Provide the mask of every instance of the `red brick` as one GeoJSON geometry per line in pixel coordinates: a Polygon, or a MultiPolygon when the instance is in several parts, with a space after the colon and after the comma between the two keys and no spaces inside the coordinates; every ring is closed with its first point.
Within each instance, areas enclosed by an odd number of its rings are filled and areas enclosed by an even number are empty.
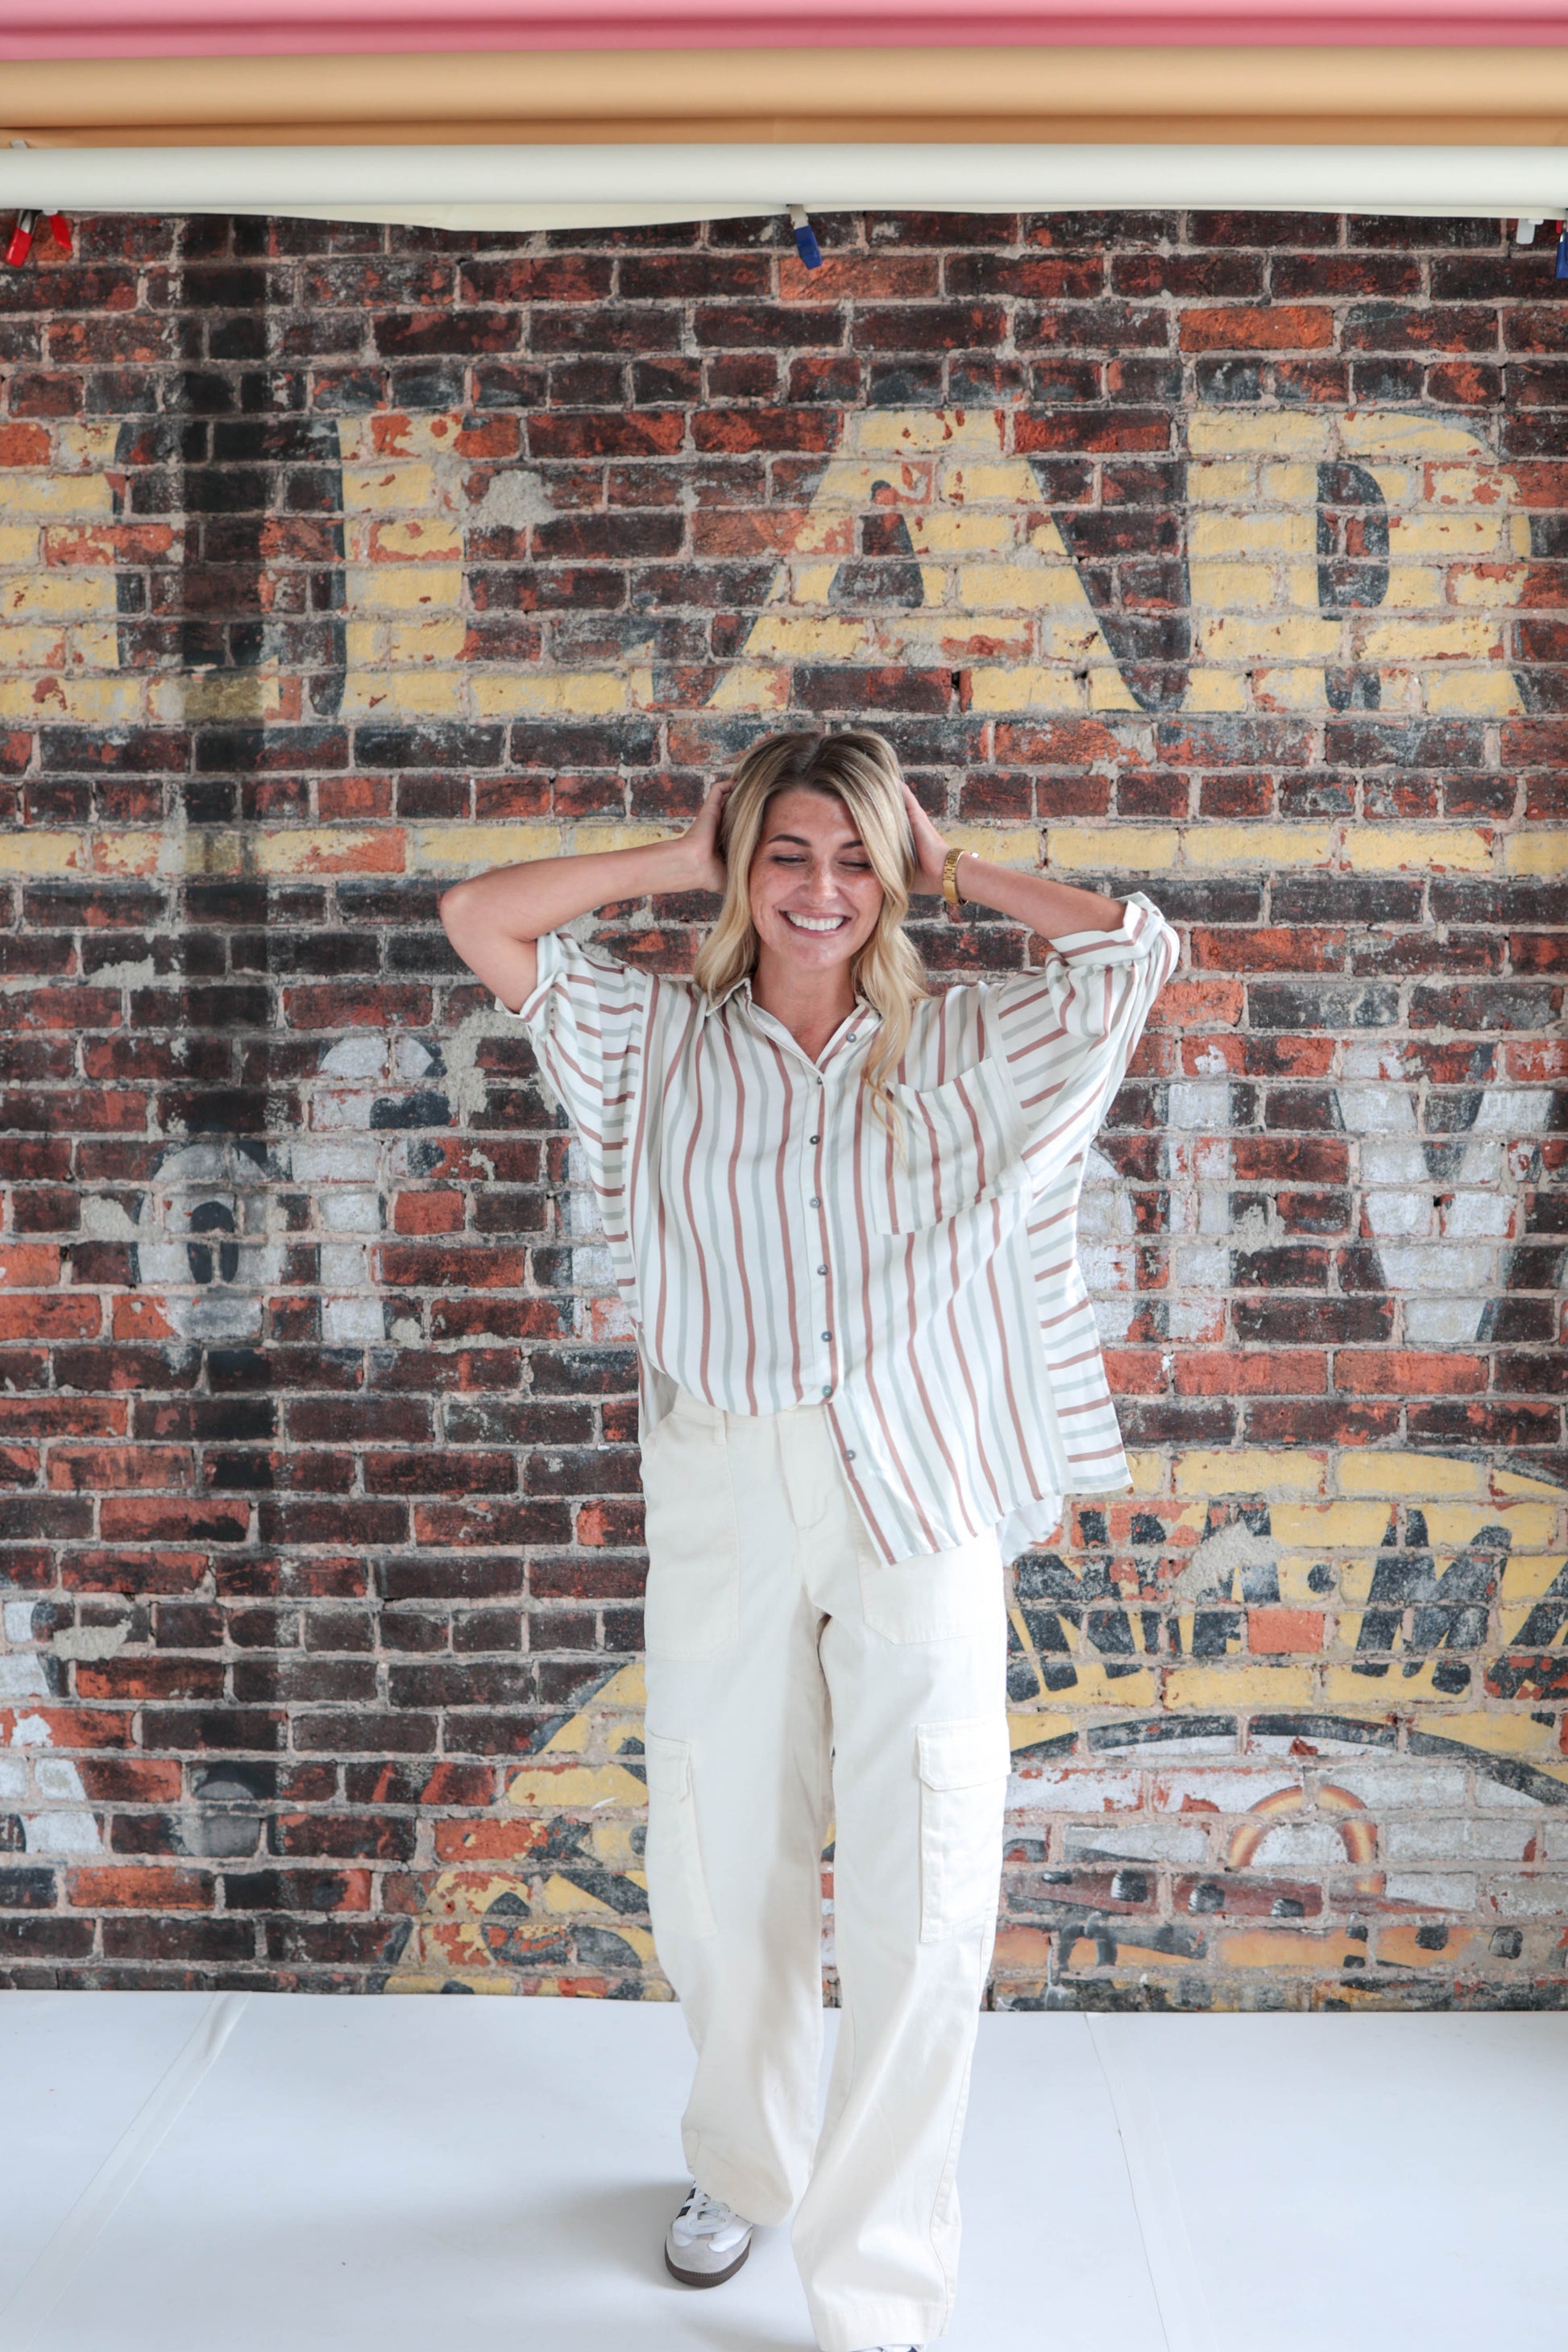
{"type": "Polygon", "coordinates": [[[47,466],[52,456],[51,435],[43,425],[15,423],[0,425],[0,466],[39,467],[47,466]]]}
{"type": "Polygon", "coordinates": [[[468,1216],[468,1205],[460,1192],[397,1192],[393,1201],[393,1230],[396,1233],[460,1233],[468,1216]]]}
{"type": "Polygon", "coordinates": [[[236,1543],[247,1540],[249,1533],[248,1505],[243,1497],[215,1500],[186,1497],[147,1496],[104,1499],[100,1508],[100,1526],[103,1537],[110,1541],[177,1542],[197,1540],[219,1543],[236,1543]]]}
{"type": "Polygon", "coordinates": [[[0,1284],[17,1289],[52,1288],[59,1280],[61,1255],[58,1246],[41,1244],[21,1244],[0,1237],[0,1284]]]}
{"type": "Polygon", "coordinates": [[[177,536],[171,526],[160,524],[119,524],[100,527],[55,526],[45,529],[42,539],[45,560],[48,565],[146,565],[174,554],[177,536]]]}
{"type": "Polygon", "coordinates": [[[48,1482],[52,1488],[73,1491],[101,1492],[132,1488],[188,1488],[192,1480],[195,1460],[185,1449],[121,1446],[81,1447],[56,1444],[49,1453],[48,1482]]]}
{"type": "Polygon", "coordinates": [[[548,1825],[542,1822],[513,1816],[480,1822],[460,1820],[441,1820],[435,1824],[434,1852],[438,1862],[456,1864],[492,1862],[523,1862],[548,1842],[548,1825]]]}
{"type": "Polygon", "coordinates": [[[1334,1385],[1351,1393],[1425,1395],[1440,1394],[1472,1395],[1486,1389],[1487,1381],[1486,1359],[1472,1354],[1398,1349],[1363,1350],[1341,1349],[1334,1354],[1334,1385]]]}
{"type": "Polygon", "coordinates": [[[128,1424],[129,1405],[109,1399],[66,1396],[33,1396],[0,1395],[0,1432],[26,1433],[40,1440],[60,1434],[79,1437],[123,1434],[128,1424]]]}
{"type": "Polygon", "coordinates": [[[1252,1606],[1246,1611],[1247,1649],[1255,1654],[1314,1653],[1324,1646],[1324,1617],[1321,1612],[1312,1610],[1252,1606]]]}
{"type": "Polygon", "coordinates": [[[77,1690],[83,1699],[115,1702],[187,1699],[211,1703],[222,1700],[225,1690],[225,1669],[220,1660],[126,1655],[102,1663],[79,1662],[76,1672],[77,1690]]]}
{"type": "Polygon", "coordinates": [[[1226,980],[1177,980],[1169,981],[1156,1003],[1152,1020],[1159,1028],[1178,1029],[1211,1026],[1230,1027],[1238,1022],[1244,1003],[1244,989],[1239,982],[1226,980]]]}
{"type": "Polygon", "coordinates": [[[1166,451],[1173,446],[1171,415],[1159,410],[1133,409],[1109,412],[1087,409],[1018,415],[1015,429],[1017,447],[1025,453],[1073,450],[1093,455],[1109,455],[1166,451]]]}
{"type": "Polygon", "coordinates": [[[1174,1382],[1177,1394],[1209,1395],[1304,1395],[1322,1393],[1327,1385],[1327,1357],[1321,1350],[1304,1349],[1276,1350],[1237,1349],[1178,1352],[1174,1360],[1174,1382]]]}
{"type": "Polygon", "coordinates": [[[122,1865],[74,1869],[68,1874],[68,1900],[79,1909],[197,1910],[211,1906],[213,1884],[207,1876],[190,1871],[122,1865]]]}
{"type": "Polygon", "coordinates": [[[127,1714],[113,1714],[79,1707],[62,1706],[51,1702],[31,1703],[13,1711],[0,1710],[0,1725],[5,1727],[5,1737],[13,1741],[16,1717],[41,1714],[49,1730],[49,1745],[57,1751],[125,1748],[131,1744],[132,1720],[127,1714]]]}
{"type": "Polygon", "coordinates": [[[1349,1173],[1349,1146],[1342,1139],[1325,1137],[1236,1137],[1232,1144],[1233,1169],[1239,1181],[1342,1184],[1349,1173]]]}
{"type": "Polygon", "coordinates": [[[1240,935],[1230,929],[1214,930],[1194,927],[1192,935],[1191,961],[1195,967],[1226,971],[1329,971],[1344,969],[1346,933],[1294,925],[1274,929],[1254,929],[1240,935]]]}
{"type": "Polygon", "coordinates": [[[89,1801],[100,1805],[126,1804],[169,1805],[178,1801],[182,1789],[181,1767],[177,1761],[100,1754],[81,1759],[76,1766],[89,1801]]]}
{"type": "Polygon", "coordinates": [[[1184,310],[1180,316],[1179,341],[1184,351],[1289,350],[1321,348],[1333,342],[1334,317],[1329,309],[1284,305],[1256,309],[1238,306],[1184,310]]]}
{"type": "Polygon", "coordinates": [[[392,1286],[415,1288],[454,1286],[468,1289],[521,1289],[524,1279],[524,1259],[521,1251],[501,1248],[486,1249],[468,1246],[427,1246],[385,1243],[376,1252],[378,1278],[392,1286]]]}

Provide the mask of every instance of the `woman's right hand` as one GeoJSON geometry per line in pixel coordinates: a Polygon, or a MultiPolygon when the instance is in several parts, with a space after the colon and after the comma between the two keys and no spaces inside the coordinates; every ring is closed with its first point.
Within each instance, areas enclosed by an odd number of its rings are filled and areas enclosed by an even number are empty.
{"type": "Polygon", "coordinates": [[[719,824],[731,780],[723,778],[710,788],[696,819],[686,834],[679,837],[683,865],[690,868],[685,887],[723,894],[728,883],[728,868],[719,848],[719,824]]]}

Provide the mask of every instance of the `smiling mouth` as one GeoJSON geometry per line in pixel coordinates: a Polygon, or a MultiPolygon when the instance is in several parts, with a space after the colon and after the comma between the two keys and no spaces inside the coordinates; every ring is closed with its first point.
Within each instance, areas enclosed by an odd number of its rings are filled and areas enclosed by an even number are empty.
{"type": "Polygon", "coordinates": [[[782,909],[785,921],[796,929],[816,935],[825,935],[837,931],[851,919],[847,915],[816,918],[796,914],[782,909]]]}

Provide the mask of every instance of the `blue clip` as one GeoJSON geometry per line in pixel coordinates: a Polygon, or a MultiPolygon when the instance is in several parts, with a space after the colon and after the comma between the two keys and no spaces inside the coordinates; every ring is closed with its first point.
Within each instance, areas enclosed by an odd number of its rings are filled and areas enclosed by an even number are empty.
{"type": "Polygon", "coordinates": [[[804,206],[792,204],[788,208],[790,221],[798,255],[807,270],[815,270],[823,267],[823,257],[816,236],[804,206]]]}
{"type": "Polygon", "coordinates": [[[1568,223],[1560,222],[1554,272],[1555,278],[1568,280],[1568,223]]]}

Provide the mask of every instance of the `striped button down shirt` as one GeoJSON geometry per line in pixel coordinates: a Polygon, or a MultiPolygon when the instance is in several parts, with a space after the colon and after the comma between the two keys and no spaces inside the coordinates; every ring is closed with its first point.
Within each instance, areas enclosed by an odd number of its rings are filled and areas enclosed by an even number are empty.
{"type": "Polygon", "coordinates": [[[879,1019],[863,998],[814,1062],[742,981],[711,1003],[689,982],[637,971],[558,930],[538,940],[538,984],[521,1010],[542,1070],[581,1138],[619,1290],[637,1329],[644,1434],[668,1411],[676,1385],[728,1412],[755,1416],[825,1401],[847,1475],[876,1547],[887,1561],[942,1550],[994,1528],[1005,1559],[1052,1533],[1064,1495],[1124,1488],[1128,1472],[1075,1244],[1078,1203],[1089,1147],[1178,950],[1173,932],[1141,893],[1128,902],[1121,929],[1063,937],[1044,969],[956,984],[921,1001],[894,1078],[900,1154],[859,1082],[879,1019]]]}

